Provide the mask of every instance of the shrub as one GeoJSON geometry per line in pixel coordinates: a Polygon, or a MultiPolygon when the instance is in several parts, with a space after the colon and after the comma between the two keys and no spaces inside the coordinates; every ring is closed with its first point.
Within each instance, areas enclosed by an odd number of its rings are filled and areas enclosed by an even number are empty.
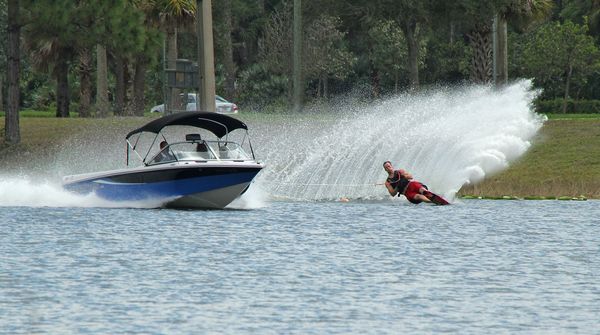
{"type": "MultiPolygon", "coordinates": [[[[571,114],[600,114],[600,100],[578,100],[568,99],[567,102],[567,108],[566,113],[571,114]]],[[[563,104],[564,100],[560,98],[550,100],[537,100],[534,104],[536,112],[545,114],[562,113],[563,109],[563,104]]]]}

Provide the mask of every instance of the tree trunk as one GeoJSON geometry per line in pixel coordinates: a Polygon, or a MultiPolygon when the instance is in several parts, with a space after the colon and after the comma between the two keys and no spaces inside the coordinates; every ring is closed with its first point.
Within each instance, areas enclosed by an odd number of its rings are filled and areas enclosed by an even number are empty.
{"type": "Polygon", "coordinates": [[[236,97],[235,86],[235,71],[236,73],[235,64],[233,58],[232,37],[232,11],[231,9],[232,5],[231,0],[223,0],[221,5],[224,22],[225,31],[223,35],[223,52],[222,61],[224,65],[225,75],[225,94],[227,98],[232,99],[236,97]]]}
{"type": "Polygon", "coordinates": [[[411,89],[419,89],[419,48],[418,31],[418,27],[416,22],[407,22],[403,27],[403,29],[406,39],[408,51],[409,73],[410,85],[411,89]]]}
{"type": "Polygon", "coordinates": [[[3,90],[4,82],[4,78],[2,74],[0,74],[0,111],[4,111],[5,110],[4,107],[3,90]]]}
{"type": "Polygon", "coordinates": [[[296,112],[302,111],[303,93],[302,66],[302,40],[303,42],[302,33],[302,9],[301,0],[294,0],[293,9],[293,87],[293,111],[296,112]]]}
{"type": "Polygon", "coordinates": [[[96,97],[96,103],[95,108],[97,117],[104,117],[108,116],[109,109],[108,92],[108,74],[107,55],[106,48],[102,45],[98,44],[96,48],[97,60],[97,74],[96,97]]]}
{"type": "Polygon", "coordinates": [[[505,85],[508,81],[508,53],[507,46],[508,42],[507,27],[507,19],[502,15],[498,15],[496,37],[497,44],[496,57],[496,85],[505,85]]]}
{"type": "Polygon", "coordinates": [[[319,76],[317,87],[316,97],[319,98],[321,97],[322,91],[322,76],[319,76]]]}
{"type": "Polygon", "coordinates": [[[19,0],[8,0],[8,36],[7,55],[8,60],[7,64],[8,84],[8,97],[5,121],[5,141],[9,144],[16,144],[20,142],[19,114],[20,96],[19,88],[20,78],[20,39],[19,6],[19,0]]]}
{"type": "Polygon", "coordinates": [[[80,78],[80,86],[79,97],[80,99],[78,109],[79,117],[91,117],[91,102],[92,80],[91,76],[92,68],[92,58],[90,52],[92,51],[88,49],[82,49],[79,54],[79,62],[77,70],[79,74],[80,78]]]}
{"type": "Polygon", "coordinates": [[[65,56],[65,51],[60,51],[58,63],[56,64],[55,73],[56,78],[57,82],[56,94],[57,104],[57,108],[56,117],[70,117],[69,110],[70,99],[69,94],[69,84],[68,75],[69,67],[67,59],[65,56]]]}
{"type": "Polygon", "coordinates": [[[134,89],[134,81],[130,78],[134,77],[135,65],[125,64],[124,68],[125,82],[124,92],[125,102],[124,111],[124,115],[129,116],[134,116],[135,114],[134,112],[135,110],[133,98],[134,94],[133,95],[134,89]],[[132,68],[133,65],[133,70],[132,68]]]}
{"type": "Polygon", "coordinates": [[[116,79],[115,88],[115,98],[114,115],[121,116],[125,115],[126,97],[126,88],[127,76],[126,78],[127,71],[127,67],[126,63],[121,55],[115,55],[115,75],[116,79]]]}
{"type": "Polygon", "coordinates": [[[569,59],[569,67],[567,71],[567,74],[565,88],[564,98],[562,110],[562,113],[565,114],[567,113],[567,108],[569,96],[570,86],[571,76],[572,78],[573,67],[572,63],[569,59]]]}
{"type": "Polygon", "coordinates": [[[473,83],[489,83],[492,79],[493,72],[491,30],[489,25],[479,24],[476,28],[467,35],[468,36],[473,53],[473,57],[471,63],[471,71],[470,78],[473,83]]]}
{"type": "MultiPolygon", "coordinates": [[[[173,25],[167,29],[166,39],[167,45],[167,69],[176,69],[176,63],[178,55],[177,36],[177,30],[173,25]]],[[[179,110],[184,109],[183,104],[179,96],[180,94],[180,90],[175,88],[171,88],[169,94],[169,98],[165,105],[165,114],[170,114],[174,110],[179,110]]]]}
{"type": "Polygon", "coordinates": [[[372,65],[371,72],[371,82],[372,92],[373,98],[378,98],[380,95],[380,78],[378,70],[374,67],[372,65]]]}
{"type": "Polygon", "coordinates": [[[135,67],[135,70],[133,84],[132,110],[133,115],[138,116],[144,116],[145,100],[144,91],[145,83],[146,63],[143,57],[138,57],[135,67]]]}

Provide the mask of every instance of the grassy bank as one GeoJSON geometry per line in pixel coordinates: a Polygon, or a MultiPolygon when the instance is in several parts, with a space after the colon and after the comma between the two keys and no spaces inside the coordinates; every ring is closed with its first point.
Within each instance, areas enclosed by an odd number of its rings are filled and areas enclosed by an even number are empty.
{"type": "MultiPolygon", "coordinates": [[[[535,138],[529,151],[508,169],[497,175],[489,177],[480,184],[463,188],[459,195],[494,197],[508,196],[521,198],[532,197],[573,197],[600,198],[600,115],[570,115],[558,114],[552,115],[535,138]]],[[[17,168],[26,168],[29,163],[49,158],[63,146],[66,138],[84,134],[89,138],[106,136],[107,130],[116,131],[123,134],[149,120],[150,118],[131,117],[98,119],[24,117],[20,119],[22,143],[15,146],[5,146],[4,141],[4,118],[0,118],[0,169],[5,172],[17,168]]],[[[282,121],[271,115],[249,114],[245,115],[241,114],[240,119],[269,122],[282,121]]]]}
{"type": "Polygon", "coordinates": [[[72,118],[22,117],[20,123],[21,143],[10,146],[6,145],[4,139],[4,118],[0,118],[0,172],[15,172],[15,170],[27,170],[37,166],[39,162],[50,160],[64,146],[69,145],[68,141],[72,138],[83,134],[88,139],[101,138],[108,133],[114,133],[115,130],[121,133],[125,133],[151,119],[148,118],[135,117],[96,119],[72,118]]]}
{"type": "Polygon", "coordinates": [[[547,121],[534,140],[532,146],[524,156],[500,174],[488,178],[478,185],[463,188],[459,194],[491,197],[514,196],[523,198],[528,197],[577,197],[582,195],[588,198],[600,198],[600,119],[595,118],[562,119],[554,117],[547,121]]]}

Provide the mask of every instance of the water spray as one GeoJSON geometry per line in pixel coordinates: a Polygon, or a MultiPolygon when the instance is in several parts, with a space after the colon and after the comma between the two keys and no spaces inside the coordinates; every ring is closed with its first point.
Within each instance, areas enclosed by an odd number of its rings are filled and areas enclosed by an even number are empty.
{"type": "Polygon", "coordinates": [[[498,90],[490,86],[474,86],[434,89],[415,94],[404,94],[367,106],[336,106],[336,118],[295,120],[293,115],[285,123],[268,125],[269,129],[255,130],[269,134],[260,142],[261,152],[267,153],[266,162],[268,168],[259,175],[258,181],[273,197],[300,200],[334,200],[344,197],[376,200],[390,197],[385,187],[375,187],[387,176],[380,163],[391,160],[395,167],[409,170],[417,180],[427,184],[430,189],[452,199],[462,186],[478,182],[506,168],[529,148],[531,140],[547,119],[533,112],[532,102],[537,95],[529,80],[521,80],[498,90]]]}

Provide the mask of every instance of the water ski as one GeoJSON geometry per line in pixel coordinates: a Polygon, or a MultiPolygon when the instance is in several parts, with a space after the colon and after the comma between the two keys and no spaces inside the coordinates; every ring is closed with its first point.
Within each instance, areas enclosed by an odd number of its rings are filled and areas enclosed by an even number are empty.
{"type": "Polygon", "coordinates": [[[437,205],[449,205],[450,203],[442,197],[430,191],[428,191],[423,194],[424,195],[433,203],[437,205]]]}

